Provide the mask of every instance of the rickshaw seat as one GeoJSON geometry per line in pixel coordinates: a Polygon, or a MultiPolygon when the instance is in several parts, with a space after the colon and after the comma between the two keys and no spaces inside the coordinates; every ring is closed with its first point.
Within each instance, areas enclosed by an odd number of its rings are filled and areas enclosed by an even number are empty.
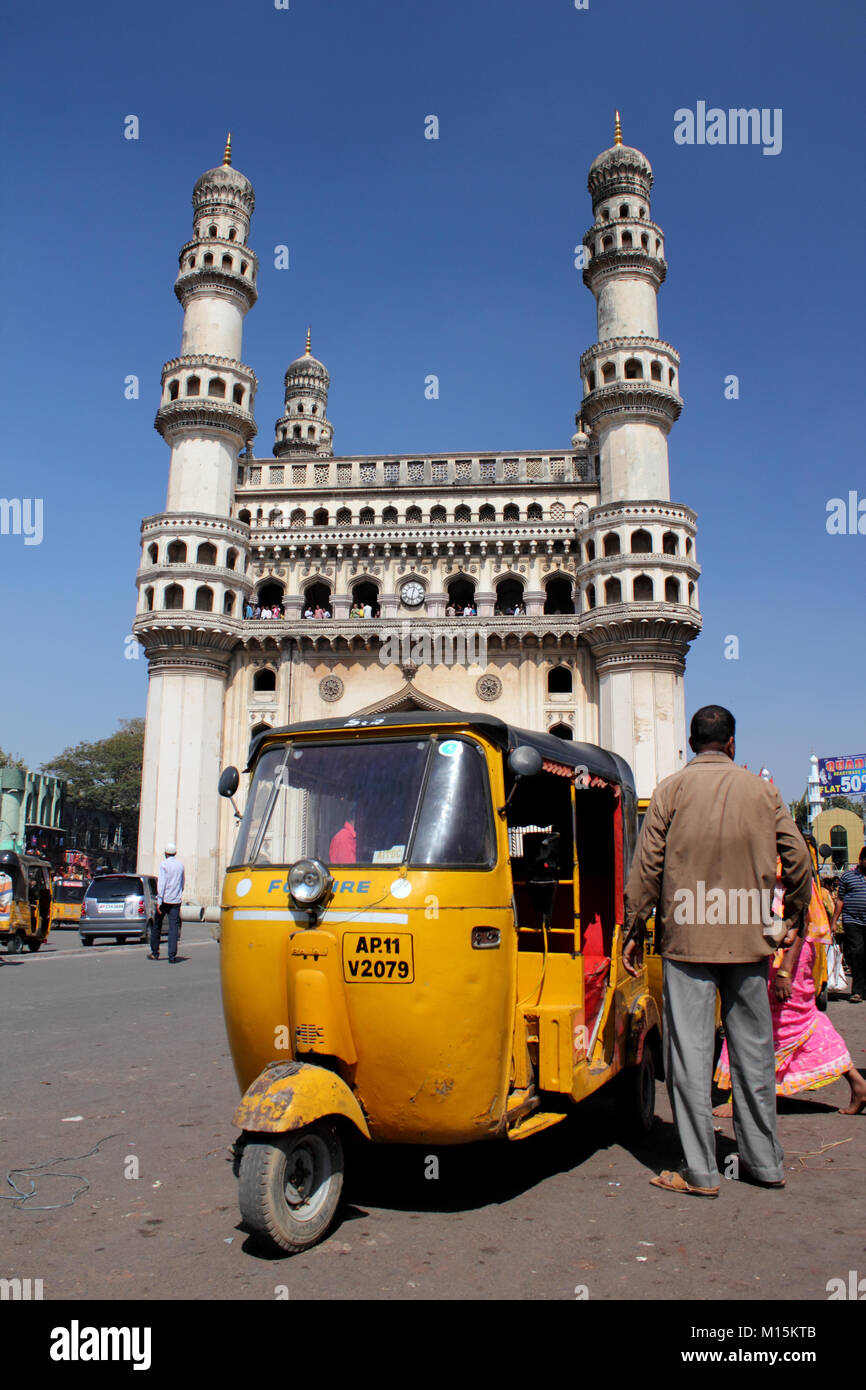
{"type": "Polygon", "coordinates": [[[611,958],[605,951],[604,928],[600,917],[597,913],[582,929],[582,952],[584,964],[584,1020],[588,1027],[596,1018],[602,1003],[609,977],[611,958]]]}

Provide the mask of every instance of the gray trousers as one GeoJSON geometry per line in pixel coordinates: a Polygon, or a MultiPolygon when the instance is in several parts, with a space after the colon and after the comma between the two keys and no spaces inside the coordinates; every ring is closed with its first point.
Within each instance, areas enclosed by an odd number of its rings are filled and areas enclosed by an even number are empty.
{"type": "Polygon", "coordinates": [[[678,1136],[685,1156],[684,1178],[694,1186],[717,1187],[720,1181],[716,1160],[711,1097],[715,1029],[714,1024],[716,992],[720,993],[729,1054],[734,1103],[734,1128],[741,1162],[755,1178],[770,1182],[783,1179],[783,1153],[776,1135],[775,1061],[768,984],[769,958],[756,963],[715,965],[664,959],[664,1055],[668,1091],[678,1136]]]}

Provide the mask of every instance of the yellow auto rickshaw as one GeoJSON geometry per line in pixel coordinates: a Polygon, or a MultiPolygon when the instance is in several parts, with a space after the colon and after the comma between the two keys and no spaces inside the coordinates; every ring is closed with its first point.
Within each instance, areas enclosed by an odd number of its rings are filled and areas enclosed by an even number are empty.
{"type": "MultiPolygon", "coordinates": [[[[252,741],[248,769],[253,776],[224,886],[220,926],[222,994],[228,1037],[242,1096],[233,1121],[242,1132],[235,1149],[241,1214],[252,1230],[286,1252],[302,1251],[324,1236],[335,1215],[343,1181],[343,1137],[354,1135],[378,1142],[448,1145],[501,1137],[517,1141],[562,1121],[571,1106],[615,1079],[621,1115],[640,1133],[653,1123],[656,1074],[661,1070],[661,998],[644,973],[633,979],[621,967],[623,887],[636,839],[636,800],[631,770],[621,758],[598,747],[521,730],[487,714],[413,712],[322,721],[266,731],[252,741]]],[[[236,768],[224,770],[219,793],[232,799],[240,781],[236,768]]]]}
{"type": "Polygon", "coordinates": [[[38,857],[5,850],[0,853],[0,951],[10,955],[19,953],[26,944],[31,952],[37,952],[49,935],[51,924],[51,908],[50,863],[38,857]]]}
{"type": "Polygon", "coordinates": [[[72,878],[56,878],[52,883],[51,925],[52,929],[59,928],[76,927],[81,917],[84,898],[87,885],[83,880],[72,878]]]}

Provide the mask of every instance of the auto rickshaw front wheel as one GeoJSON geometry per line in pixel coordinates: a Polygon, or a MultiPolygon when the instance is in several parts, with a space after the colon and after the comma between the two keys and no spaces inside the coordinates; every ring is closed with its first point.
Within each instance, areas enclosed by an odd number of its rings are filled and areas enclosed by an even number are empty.
{"type": "Polygon", "coordinates": [[[638,1064],[624,1068],[617,1079],[618,1089],[618,1106],[621,1124],[631,1138],[639,1138],[648,1134],[654,1125],[656,1076],[655,1060],[652,1047],[648,1040],[644,1045],[641,1060],[638,1064]]]}
{"type": "Polygon", "coordinates": [[[22,932],[17,932],[9,937],[7,947],[7,954],[12,955],[18,954],[22,951],[24,943],[24,938],[22,932]]]}
{"type": "Polygon", "coordinates": [[[339,1203],[343,1184],[343,1146],[335,1127],[327,1121],[317,1121],[296,1131],[278,1135],[250,1134],[245,1141],[239,1167],[239,1203],[242,1217],[252,1231],[283,1251],[297,1253],[308,1249],[322,1239],[331,1225],[339,1203]]]}

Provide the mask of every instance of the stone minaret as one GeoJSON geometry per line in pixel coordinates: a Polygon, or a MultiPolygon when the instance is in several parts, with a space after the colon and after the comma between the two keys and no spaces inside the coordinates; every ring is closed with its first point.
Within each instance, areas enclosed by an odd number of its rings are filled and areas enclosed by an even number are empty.
{"type": "Polygon", "coordinates": [[[247,245],[254,195],[250,182],[231,166],[231,135],[222,165],[201,175],[193,191],[193,238],[181,249],[175,291],[184,312],[181,355],[164,364],[161,400],[154,425],[171,449],[166,510],[143,522],[138,611],[133,629],[149,660],[149,682],[139,836],[139,871],[154,872],[167,841],[175,841],[187,871],[186,898],[207,904],[218,902],[218,777],[220,769],[224,702],[231,647],[236,640],[235,620],[251,587],[246,577],[250,527],[230,517],[240,452],[256,434],[253,412],[256,378],[241,359],[243,318],[256,299],[257,258],[247,245]]]}
{"type": "Polygon", "coordinates": [[[614,145],[595,158],[587,177],[595,221],[583,239],[587,258],[582,278],[597,300],[598,340],[580,357],[584,394],[578,418],[599,456],[599,505],[588,512],[580,528],[581,566],[578,572],[584,615],[580,630],[592,649],[599,679],[600,742],[624,756],[634,769],[639,796],[648,796],[659,780],[677,770],[688,759],[683,688],[686,650],[700,629],[694,544],[696,516],[689,508],[670,502],[667,437],[681,410],[678,353],[658,335],[657,294],[666,274],[663,231],[651,218],[650,199],[653,177],[650,163],[639,150],[624,145],[617,112],[614,145]]]}
{"type": "Polygon", "coordinates": [[[326,417],[330,379],[328,371],[320,361],[311,355],[311,334],[308,328],[304,355],[291,363],[285,374],[284,415],[276,422],[273,454],[277,457],[314,457],[329,458],[333,456],[333,427],[326,417]]]}

